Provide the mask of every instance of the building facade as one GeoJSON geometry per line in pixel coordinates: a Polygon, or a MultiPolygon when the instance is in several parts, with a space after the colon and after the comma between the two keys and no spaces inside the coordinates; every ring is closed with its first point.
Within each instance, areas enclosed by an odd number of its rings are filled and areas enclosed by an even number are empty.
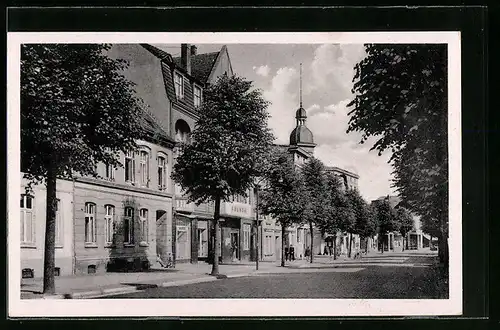
{"type": "MultiPolygon", "coordinates": [[[[26,193],[27,181],[22,179],[21,189],[22,193],[20,197],[20,209],[21,249],[20,253],[21,259],[21,268],[23,277],[43,277],[43,269],[46,215],[46,191],[45,186],[41,184],[34,186],[31,192],[26,193]]],[[[69,275],[73,274],[73,246],[74,242],[72,232],[73,232],[74,186],[72,181],[66,180],[58,180],[56,186],[57,191],[56,196],[57,200],[56,219],[55,254],[55,276],[69,275]]]]}

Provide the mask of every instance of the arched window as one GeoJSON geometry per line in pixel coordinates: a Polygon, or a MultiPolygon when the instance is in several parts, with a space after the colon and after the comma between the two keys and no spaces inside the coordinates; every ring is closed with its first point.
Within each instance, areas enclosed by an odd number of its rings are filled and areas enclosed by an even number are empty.
{"type": "Polygon", "coordinates": [[[87,202],[86,204],[85,202],[85,243],[96,243],[96,223],[95,219],[96,213],[96,207],[94,203],[87,202]]]}
{"type": "Polygon", "coordinates": [[[184,120],[180,119],[179,121],[178,119],[175,125],[175,139],[177,142],[188,143],[190,142],[190,138],[191,130],[188,124],[184,120]]]}
{"type": "Polygon", "coordinates": [[[124,244],[129,244],[129,245],[134,243],[134,208],[130,207],[125,207],[123,227],[124,233],[124,244]]]}
{"type": "Polygon", "coordinates": [[[105,243],[108,247],[109,246],[114,244],[115,228],[114,218],[115,216],[115,207],[112,205],[105,205],[105,214],[104,218],[105,222],[105,243]]]}
{"type": "Polygon", "coordinates": [[[142,241],[147,242],[148,242],[148,210],[144,208],[139,211],[139,216],[141,232],[141,237],[142,241]]]}
{"type": "Polygon", "coordinates": [[[21,211],[20,215],[21,229],[21,243],[29,244],[33,244],[35,241],[34,211],[34,198],[29,195],[23,194],[21,196],[20,207],[21,211]]]}

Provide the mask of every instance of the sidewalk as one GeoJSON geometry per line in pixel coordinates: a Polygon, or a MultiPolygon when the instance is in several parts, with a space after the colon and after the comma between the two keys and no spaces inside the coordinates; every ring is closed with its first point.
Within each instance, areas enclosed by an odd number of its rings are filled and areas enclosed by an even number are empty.
{"type": "MultiPolygon", "coordinates": [[[[255,272],[255,263],[219,264],[219,276],[210,276],[212,265],[202,262],[197,264],[185,263],[178,263],[175,269],[154,268],[146,272],[124,273],[110,273],[90,275],[77,275],[56,277],[56,294],[49,296],[42,295],[43,283],[42,278],[26,279],[21,279],[21,299],[27,299],[43,298],[48,299],[70,299],[93,298],[114,294],[127,293],[148,288],[174,286],[213,281],[220,279],[247,276],[255,272]]],[[[276,272],[284,269],[274,262],[259,262],[259,273],[276,272]]]]}
{"type": "Polygon", "coordinates": [[[43,286],[41,278],[21,279],[21,299],[74,299],[95,298],[105,296],[132,292],[149,288],[175,286],[214,281],[221,279],[238,277],[279,273],[292,273],[330,268],[348,269],[350,267],[364,267],[373,265],[384,266],[404,265],[414,266],[407,261],[413,258],[422,259],[416,262],[423,262],[436,254],[419,251],[420,253],[383,252],[376,252],[364,255],[359,259],[349,259],[342,255],[336,260],[329,256],[315,256],[312,265],[307,259],[291,261],[287,261],[285,267],[280,267],[280,261],[267,262],[259,261],[259,271],[256,270],[255,262],[244,262],[232,264],[219,264],[219,276],[210,276],[212,265],[204,262],[200,262],[196,264],[186,263],[178,263],[175,269],[154,268],[147,272],[125,273],[110,273],[90,275],[79,275],[56,277],[56,295],[46,296],[41,294],[43,286]]]}

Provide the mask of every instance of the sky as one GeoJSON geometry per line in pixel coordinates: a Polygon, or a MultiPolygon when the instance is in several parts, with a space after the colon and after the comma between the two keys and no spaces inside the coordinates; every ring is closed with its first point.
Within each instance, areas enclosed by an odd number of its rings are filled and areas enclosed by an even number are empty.
{"type": "MultiPolygon", "coordinates": [[[[276,137],[276,143],[289,144],[289,134],[295,126],[295,112],[299,106],[299,69],[302,62],[303,106],[307,112],[306,126],[312,131],[316,145],[314,155],[328,166],[336,166],[356,173],[360,176],[358,184],[360,192],[367,201],[389,194],[394,194],[394,190],[391,186],[392,174],[391,165],[387,163],[390,157],[390,150],[378,157],[378,152],[369,150],[376,139],[371,139],[360,145],[361,133],[357,132],[346,133],[349,118],[347,105],[354,97],[351,91],[355,64],[365,56],[363,44],[226,44],[228,50],[234,73],[254,82],[254,87],[262,90],[263,95],[271,104],[268,109],[270,115],[269,124],[276,137]]],[[[199,53],[218,51],[223,45],[207,44],[196,44],[199,53]]],[[[175,56],[180,56],[180,45],[155,45],[175,56]]]]}

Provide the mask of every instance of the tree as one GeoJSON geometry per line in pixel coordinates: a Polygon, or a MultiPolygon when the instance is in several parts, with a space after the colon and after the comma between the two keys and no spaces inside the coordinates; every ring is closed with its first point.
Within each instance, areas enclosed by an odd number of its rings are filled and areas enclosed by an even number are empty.
{"type": "Polygon", "coordinates": [[[377,139],[371,149],[377,150],[380,154],[386,150],[392,151],[391,161],[394,171],[394,185],[411,212],[421,216],[423,225],[426,220],[434,219],[439,222],[440,260],[447,264],[448,212],[447,99],[447,52],[446,45],[397,45],[371,44],[365,46],[367,56],[355,66],[354,85],[352,91],[356,96],[348,105],[353,107],[347,132],[359,131],[363,133],[361,144],[371,136],[377,139]]]}
{"type": "MultiPolygon", "coordinates": [[[[414,220],[412,215],[406,208],[402,207],[398,207],[396,210],[396,214],[397,222],[399,225],[399,231],[401,234],[403,238],[403,240],[406,238],[406,249],[408,249],[408,240],[406,237],[408,233],[412,231],[414,228],[414,220]]],[[[403,242],[403,250],[405,249],[404,247],[404,240],[403,242]]]]}
{"type": "Polygon", "coordinates": [[[282,245],[281,266],[285,267],[285,238],[286,228],[296,224],[301,223],[304,216],[305,207],[304,206],[304,184],[301,173],[296,170],[291,155],[286,151],[279,150],[273,155],[270,170],[265,174],[266,183],[260,194],[259,204],[259,208],[263,214],[272,216],[281,225],[282,239],[282,245]]]}
{"type": "Polygon", "coordinates": [[[24,176],[28,181],[28,191],[32,190],[32,185],[42,183],[46,184],[46,223],[45,236],[43,293],[54,293],[56,185],[57,179],[70,179],[76,175],[98,177],[95,166],[102,161],[114,167],[121,166],[117,158],[118,152],[136,148],[135,140],[143,137],[143,132],[138,121],[143,106],[141,100],[134,95],[133,84],[122,75],[121,71],[127,68],[128,62],[121,60],[114,60],[105,55],[111,45],[95,44],[23,44],[21,48],[21,165],[24,176]]]}
{"type": "Polygon", "coordinates": [[[377,229],[373,225],[368,208],[366,201],[362,197],[357,189],[349,189],[346,193],[347,198],[354,215],[354,219],[353,226],[351,226],[349,233],[350,233],[349,252],[349,257],[351,257],[352,245],[352,237],[353,233],[358,234],[361,238],[365,238],[373,236],[373,232],[377,229]]]}
{"type": "Polygon", "coordinates": [[[327,199],[325,217],[318,225],[322,232],[333,236],[334,259],[337,259],[337,238],[338,232],[343,230],[343,226],[346,222],[351,224],[353,218],[353,214],[349,206],[342,187],[342,181],[337,176],[330,172],[326,172],[327,199]]]}
{"type": "Polygon", "coordinates": [[[204,102],[199,112],[200,116],[192,133],[192,143],[183,146],[174,168],[172,177],[183,189],[191,202],[198,204],[209,201],[213,201],[215,206],[212,230],[212,238],[214,236],[212,274],[216,276],[219,272],[218,263],[218,237],[221,201],[229,202],[232,195],[241,195],[246,196],[246,191],[252,186],[254,181],[260,174],[260,160],[268,155],[274,137],[267,126],[268,114],[266,110],[269,103],[263,99],[261,91],[252,88],[252,83],[240,77],[224,75],[204,91],[204,102]]]}
{"type": "Polygon", "coordinates": [[[389,233],[397,230],[398,228],[396,221],[396,215],[394,210],[390,204],[388,200],[384,199],[385,200],[380,200],[375,202],[373,206],[374,207],[376,220],[378,226],[378,230],[379,236],[382,241],[382,254],[384,251],[384,236],[389,233]]]}
{"type": "Polygon", "coordinates": [[[313,229],[314,224],[320,224],[326,216],[328,202],[327,187],[327,183],[324,164],[318,159],[313,157],[304,164],[301,170],[304,178],[306,209],[304,212],[304,219],[309,223],[310,239],[310,249],[311,253],[310,262],[313,263],[313,238],[314,234],[313,229]]]}

